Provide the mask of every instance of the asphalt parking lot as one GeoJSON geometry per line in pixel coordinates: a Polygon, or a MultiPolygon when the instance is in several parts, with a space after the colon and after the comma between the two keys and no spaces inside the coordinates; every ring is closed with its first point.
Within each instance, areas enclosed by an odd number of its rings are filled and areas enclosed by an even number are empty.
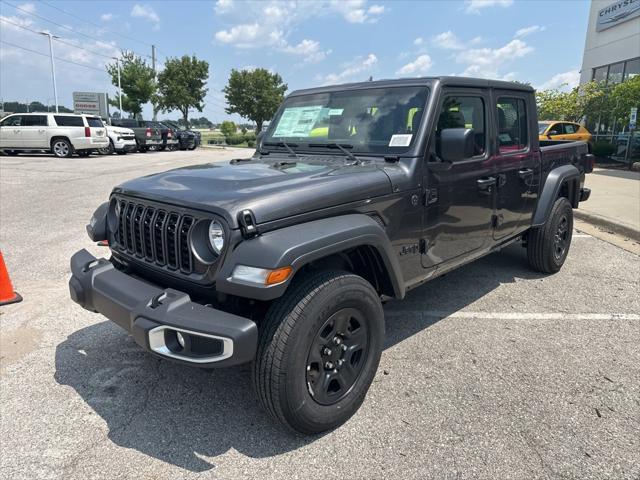
{"type": "Polygon", "coordinates": [[[577,232],[564,270],[553,276],[536,275],[527,268],[524,250],[516,246],[476,262],[412,291],[405,301],[386,304],[387,340],[378,374],[362,408],[346,425],[329,434],[305,438],[289,435],[260,411],[252,394],[248,367],[205,372],[154,358],[141,351],[127,334],[100,316],[85,311],[68,299],[69,256],[82,247],[106,256],[109,250],[91,243],[83,229],[95,207],[106,199],[113,185],[133,177],[174,167],[246,156],[248,151],[199,150],[192,152],[163,152],[122,156],[58,159],[47,156],[0,157],[0,244],[14,285],[25,301],[0,308],[0,477],[16,479],[74,478],[149,479],[204,478],[330,478],[640,479],[640,257],[585,233],[577,232]]]}

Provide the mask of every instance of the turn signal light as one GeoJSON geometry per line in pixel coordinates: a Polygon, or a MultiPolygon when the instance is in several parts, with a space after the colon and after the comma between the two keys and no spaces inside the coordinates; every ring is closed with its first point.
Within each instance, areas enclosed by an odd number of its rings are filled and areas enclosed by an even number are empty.
{"type": "Polygon", "coordinates": [[[292,268],[289,266],[285,267],[270,271],[265,281],[265,285],[272,285],[281,283],[288,279],[292,272],[292,268]]]}

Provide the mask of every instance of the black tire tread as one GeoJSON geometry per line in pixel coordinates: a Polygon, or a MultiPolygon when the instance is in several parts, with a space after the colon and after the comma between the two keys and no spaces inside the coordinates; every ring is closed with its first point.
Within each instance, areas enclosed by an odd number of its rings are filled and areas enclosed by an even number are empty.
{"type": "Polygon", "coordinates": [[[261,404],[273,417],[286,425],[290,426],[281,407],[280,390],[280,383],[282,375],[282,364],[288,339],[298,319],[302,314],[305,307],[320,290],[325,288],[348,277],[362,278],[348,272],[340,271],[320,271],[291,285],[285,296],[276,301],[269,310],[261,325],[263,331],[260,337],[256,358],[253,365],[253,377],[254,387],[261,404]]]}
{"type": "MultiPolygon", "coordinates": [[[[549,247],[552,235],[552,230],[555,218],[561,210],[568,207],[572,214],[572,208],[568,198],[560,197],[555,201],[548,218],[544,225],[532,228],[529,232],[527,240],[527,256],[530,267],[537,272],[546,273],[555,273],[560,269],[554,263],[551,257],[553,254],[549,247]]],[[[571,229],[573,224],[571,216],[571,229]]]]}

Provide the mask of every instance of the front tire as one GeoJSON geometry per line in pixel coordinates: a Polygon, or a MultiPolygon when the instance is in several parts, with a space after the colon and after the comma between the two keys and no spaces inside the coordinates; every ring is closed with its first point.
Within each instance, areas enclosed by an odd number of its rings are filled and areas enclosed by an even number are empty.
{"type": "Polygon", "coordinates": [[[110,138],[108,147],[103,148],[98,150],[98,152],[102,155],[112,155],[115,151],[115,147],[113,142],[110,138]]]}
{"type": "Polygon", "coordinates": [[[542,226],[532,228],[529,233],[527,241],[527,253],[529,264],[533,270],[544,273],[557,273],[563,265],[568,254],[572,238],[573,224],[573,209],[567,198],[561,197],[555,201],[546,223],[542,226]]]}
{"type": "Polygon", "coordinates": [[[379,296],[370,284],[361,277],[345,272],[315,272],[292,284],[286,294],[271,306],[262,324],[257,355],[253,367],[253,383],[261,404],[274,418],[293,430],[305,434],[313,434],[332,429],[346,422],[360,407],[373,380],[379,363],[384,337],[384,316],[379,296]]]}

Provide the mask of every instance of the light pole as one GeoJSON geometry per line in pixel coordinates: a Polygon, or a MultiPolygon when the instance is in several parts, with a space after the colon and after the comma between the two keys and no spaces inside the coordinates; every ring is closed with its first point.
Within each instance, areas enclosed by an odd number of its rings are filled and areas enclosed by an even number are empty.
{"type": "Polygon", "coordinates": [[[57,89],[55,73],[55,68],[53,51],[52,42],[53,38],[60,38],[48,32],[41,31],[40,34],[47,36],[49,40],[50,54],[51,67],[53,83],[54,94],[56,113],[59,113],[58,108],[58,102],[57,89]]]}
{"type": "Polygon", "coordinates": [[[120,65],[120,61],[118,57],[113,57],[116,61],[117,66],[118,86],[118,93],[119,107],[121,119],[123,114],[122,110],[121,91],[121,80],[120,65]]]}

